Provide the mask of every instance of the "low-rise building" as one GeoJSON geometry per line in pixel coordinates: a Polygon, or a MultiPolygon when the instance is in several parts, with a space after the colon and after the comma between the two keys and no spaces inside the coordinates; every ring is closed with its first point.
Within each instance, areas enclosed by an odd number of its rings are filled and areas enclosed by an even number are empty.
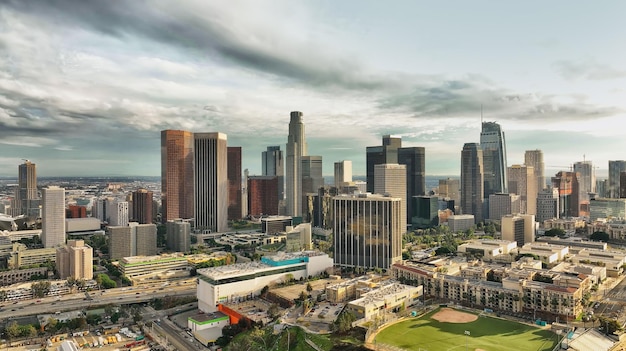
{"type": "Polygon", "coordinates": [[[395,282],[390,282],[375,288],[370,291],[365,293],[359,298],[350,302],[346,306],[346,310],[351,312],[355,315],[357,319],[369,320],[375,317],[394,310],[408,308],[418,303],[423,294],[423,286],[411,286],[402,284],[395,282]]]}
{"type": "Polygon", "coordinates": [[[448,225],[451,231],[454,232],[465,231],[474,227],[474,215],[454,215],[448,217],[448,225]]]}
{"type": "Polygon", "coordinates": [[[623,252],[595,250],[583,248],[578,250],[572,249],[573,254],[570,259],[574,263],[605,267],[607,276],[612,277],[619,277],[619,275],[623,273],[623,266],[626,262],[626,256],[623,252]]]}
{"type": "Polygon", "coordinates": [[[291,254],[281,253],[272,257],[263,256],[260,262],[256,261],[225,266],[198,269],[198,285],[197,290],[198,308],[206,313],[216,311],[219,303],[242,300],[252,296],[258,295],[265,286],[284,282],[290,279],[306,278],[310,276],[316,276],[333,267],[333,260],[326,254],[314,251],[305,251],[291,254]]]}
{"type": "Polygon", "coordinates": [[[530,255],[538,257],[546,266],[551,267],[555,265],[559,262],[563,260],[569,252],[569,247],[565,246],[557,245],[553,245],[545,243],[529,243],[519,248],[519,255],[530,255]]]}
{"type": "Polygon", "coordinates": [[[517,241],[497,240],[489,239],[491,240],[473,240],[458,246],[457,252],[463,253],[467,256],[476,257],[486,261],[492,261],[499,258],[511,263],[517,254],[517,241]]]}
{"type": "Polygon", "coordinates": [[[124,257],[119,262],[119,267],[122,274],[126,277],[135,285],[140,284],[144,279],[154,283],[155,277],[161,276],[161,280],[173,277],[189,276],[189,266],[187,258],[181,253],[175,253],[173,254],[167,254],[152,256],[142,256],[124,257]]]}

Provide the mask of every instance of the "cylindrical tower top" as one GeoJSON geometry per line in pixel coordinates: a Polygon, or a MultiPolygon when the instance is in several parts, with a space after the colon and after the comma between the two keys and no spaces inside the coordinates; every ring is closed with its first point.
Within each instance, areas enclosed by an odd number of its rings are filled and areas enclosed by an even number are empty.
{"type": "Polygon", "coordinates": [[[291,123],[302,123],[302,119],[303,113],[299,111],[292,111],[290,114],[290,119],[291,123]]]}

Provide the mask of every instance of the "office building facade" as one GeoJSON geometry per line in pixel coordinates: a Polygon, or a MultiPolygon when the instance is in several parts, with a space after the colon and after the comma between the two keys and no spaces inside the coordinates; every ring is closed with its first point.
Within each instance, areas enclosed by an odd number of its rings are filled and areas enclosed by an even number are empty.
{"type": "Polygon", "coordinates": [[[401,138],[399,137],[388,135],[384,135],[382,139],[382,146],[371,146],[366,148],[366,180],[367,192],[374,192],[374,171],[375,165],[382,164],[393,164],[398,163],[398,150],[401,146],[401,138]]]}
{"type": "Polygon", "coordinates": [[[465,143],[461,155],[461,210],[462,214],[470,214],[474,215],[475,224],[483,221],[483,207],[484,203],[483,178],[483,157],[482,150],[478,143],[465,143]]]}
{"type": "Polygon", "coordinates": [[[489,203],[489,219],[493,221],[500,221],[503,216],[507,215],[520,213],[521,203],[521,196],[516,194],[497,193],[490,195],[489,203]]]}
{"type": "Polygon", "coordinates": [[[137,222],[141,224],[149,224],[153,223],[153,201],[154,199],[153,192],[146,189],[138,189],[132,193],[132,221],[137,222]]]}
{"type": "Polygon", "coordinates": [[[248,211],[249,215],[257,217],[264,215],[277,215],[279,214],[278,181],[278,176],[250,176],[248,179],[247,194],[248,192],[248,211]]]}
{"type": "Polygon", "coordinates": [[[228,220],[240,220],[243,218],[242,193],[242,147],[227,147],[228,169],[227,168],[228,186],[228,220]]]}
{"type": "Polygon", "coordinates": [[[559,171],[552,179],[552,186],[559,190],[560,217],[575,217],[579,216],[579,187],[577,174],[573,172],[559,171]]]}
{"type": "Polygon", "coordinates": [[[537,183],[535,176],[534,168],[532,166],[518,165],[514,165],[508,168],[508,187],[509,193],[519,194],[520,198],[520,213],[525,214],[536,214],[537,191],[536,187],[537,183]]]}
{"type": "Polygon", "coordinates": [[[509,215],[502,217],[501,224],[501,228],[502,240],[513,241],[517,242],[517,246],[520,247],[527,243],[531,243],[535,241],[535,216],[528,214],[522,214],[520,215],[509,215]]]}
{"type": "Polygon", "coordinates": [[[611,198],[619,198],[620,180],[620,173],[626,171],[626,160],[609,160],[608,163],[608,196],[611,198]]]}
{"type": "Polygon", "coordinates": [[[143,255],[148,256],[156,255],[157,247],[156,237],[157,231],[155,224],[139,224],[132,222],[127,226],[111,226],[107,228],[109,239],[109,254],[112,260],[117,260],[126,257],[143,255]]]}
{"type": "Polygon", "coordinates": [[[400,198],[385,197],[380,195],[362,194],[357,196],[353,195],[341,195],[333,198],[334,248],[334,263],[339,266],[346,267],[375,268],[388,269],[393,263],[401,260],[402,242],[402,230],[404,223],[401,217],[402,211],[400,198]]]}
{"type": "Polygon", "coordinates": [[[65,189],[57,186],[49,186],[49,187],[42,189],[42,228],[41,241],[45,248],[53,248],[65,244],[65,189]]]}
{"type": "Polygon", "coordinates": [[[285,183],[286,194],[285,203],[287,215],[292,216],[301,216],[303,207],[302,204],[303,197],[302,186],[302,169],[301,167],[302,157],[307,155],[307,145],[305,135],[305,127],[303,121],[303,113],[298,111],[293,111],[290,115],[289,132],[286,148],[285,183]]]}
{"type": "Polygon", "coordinates": [[[284,187],[285,185],[284,180],[285,176],[284,165],[284,157],[283,152],[280,148],[280,146],[268,146],[266,151],[262,151],[262,176],[276,176],[278,184],[277,188],[278,194],[278,200],[281,201],[284,199],[284,187]]]}
{"type": "Polygon", "coordinates": [[[228,228],[228,181],[227,174],[228,168],[227,135],[222,133],[193,133],[194,143],[193,153],[194,163],[194,199],[195,225],[196,229],[204,231],[223,232],[228,228]]]}
{"type": "Polygon", "coordinates": [[[533,167],[535,178],[537,185],[537,194],[541,190],[547,187],[546,179],[545,174],[545,165],[544,161],[543,152],[537,149],[538,150],[529,150],[525,151],[524,161],[524,165],[533,167]]]}
{"type": "Polygon", "coordinates": [[[398,164],[405,165],[406,167],[406,186],[407,212],[406,217],[410,225],[411,221],[414,211],[413,202],[409,200],[416,196],[421,196],[426,195],[425,178],[425,147],[404,147],[398,149],[398,164]]]}
{"type": "Polygon", "coordinates": [[[85,244],[83,240],[68,240],[67,245],[57,248],[56,259],[56,266],[60,279],[66,279],[69,277],[79,280],[89,280],[93,279],[93,250],[90,246],[85,244]]]}
{"type": "Polygon", "coordinates": [[[346,160],[342,160],[334,163],[334,183],[336,188],[339,189],[347,183],[352,182],[352,161],[346,160]]]}
{"type": "Polygon", "coordinates": [[[508,193],[507,162],[505,135],[498,123],[492,122],[482,122],[482,128],[480,136],[480,146],[483,152],[484,196],[486,199],[490,194],[499,193],[508,193]]]}
{"type": "Polygon", "coordinates": [[[29,161],[30,160],[24,160],[26,161],[18,166],[18,188],[16,192],[15,206],[16,210],[15,215],[20,215],[22,214],[31,217],[39,217],[40,212],[39,208],[40,202],[37,187],[37,183],[36,164],[29,161]]]}
{"type": "Polygon", "coordinates": [[[308,193],[317,193],[317,190],[324,185],[323,170],[323,166],[322,156],[310,156],[306,155],[301,158],[302,186],[302,194],[304,195],[308,193]]]}
{"type": "Polygon", "coordinates": [[[172,251],[185,253],[190,252],[191,244],[191,224],[188,220],[180,219],[172,220],[166,223],[166,236],[167,248],[172,251]]]}
{"type": "Polygon", "coordinates": [[[542,223],[547,220],[560,218],[560,199],[559,192],[558,188],[548,187],[541,190],[538,195],[537,202],[537,213],[536,218],[537,222],[542,223]]]}
{"type": "Polygon", "coordinates": [[[393,197],[401,199],[401,209],[402,211],[401,218],[403,225],[401,229],[402,233],[406,232],[407,216],[407,191],[406,189],[407,183],[406,179],[407,173],[405,165],[395,164],[381,164],[375,165],[374,180],[374,193],[393,197]]]}
{"type": "Polygon", "coordinates": [[[162,209],[162,222],[165,223],[169,220],[180,218],[194,218],[194,159],[193,155],[194,141],[193,133],[187,131],[175,130],[165,130],[161,132],[161,175],[162,187],[161,191],[162,209]]]}

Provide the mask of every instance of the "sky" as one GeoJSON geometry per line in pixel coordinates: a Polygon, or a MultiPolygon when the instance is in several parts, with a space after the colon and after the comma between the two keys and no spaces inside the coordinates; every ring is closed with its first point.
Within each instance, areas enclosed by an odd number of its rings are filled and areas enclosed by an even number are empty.
{"type": "Polygon", "coordinates": [[[286,146],[290,111],[303,111],[309,155],[323,155],[325,175],[332,175],[335,161],[352,160],[355,175],[365,175],[365,147],[379,145],[383,134],[401,135],[404,146],[426,147],[426,175],[459,175],[462,144],[479,141],[481,119],[498,122],[505,132],[509,165],[523,163],[524,150],[542,149],[548,177],[582,159],[593,161],[599,177],[605,176],[609,160],[626,159],[626,28],[622,19],[626,9],[625,1],[580,2],[562,1],[322,1],[214,1],[206,0],[164,1],[119,0],[114,2],[91,0],[8,0],[0,2],[0,176],[17,176],[17,166],[26,158],[37,164],[38,176],[160,176],[160,130],[170,129],[227,133],[229,146],[242,146],[244,167],[252,174],[261,174],[261,152],[271,145],[286,146]]]}

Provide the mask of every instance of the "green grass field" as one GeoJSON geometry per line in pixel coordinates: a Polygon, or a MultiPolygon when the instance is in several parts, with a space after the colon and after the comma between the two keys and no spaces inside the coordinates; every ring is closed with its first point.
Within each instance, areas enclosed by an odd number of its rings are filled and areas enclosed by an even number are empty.
{"type": "Polygon", "coordinates": [[[447,351],[452,350],[465,351],[467,341],[467,350],[504,351],[510,350],[515,351],[521,350],[528,351],[551,351],[557,344],[557,335],[549,331],[510,321],[488,317],[480,317],[475,321],[467,323],[444,323],[430,318],[438,309],[421,317],[412,318],[390,326],[382,330],[374,339],[377,344],[386,344],[407,350],[424,351],[447,351]],[[470,335],[466,337],[463,332],[469,331],[470,335]]]}

